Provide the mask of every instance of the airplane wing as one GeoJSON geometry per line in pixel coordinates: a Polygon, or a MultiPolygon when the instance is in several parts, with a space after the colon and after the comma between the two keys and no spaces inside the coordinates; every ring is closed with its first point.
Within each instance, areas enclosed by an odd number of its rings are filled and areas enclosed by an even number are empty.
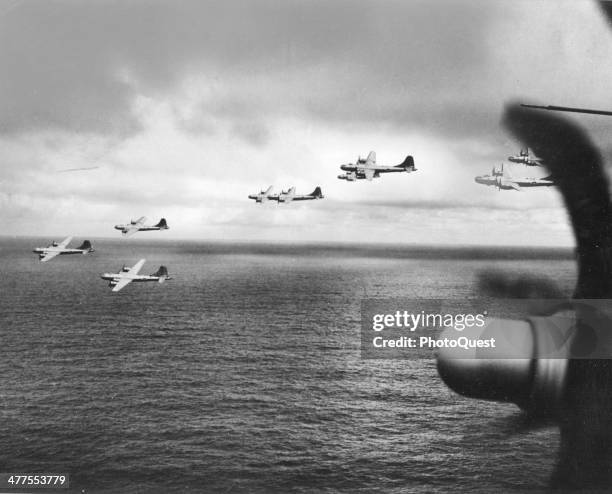
{"type": "Polygon", "coordinates": [[[61,242],[59,243],[57,247],[62,249],[66,247],[71,241],[73,237],[71,236],[69,237],[68,237],[61,242]]]}
{"type": "Polygon", "coordinates": [[[141,259],[132,267],[130,268],[128,272],[131,274],[138,274],[138,273],[144,264],[145,263],[145,259],[141,259]]]}
{"type": "Polygon", "coordinates": [[[508,167],[502,167],[502,182],[503,184],[511,187],[515,190],[517,191],[521,191],[521,187],[514,180],[512,176],[511,172],[508,167]]]}
{"type": "MultiPolygon", "coordinates": [[[[120,278],[115,285],[111,291],[116,292],[120,290],[130,283],[134,279],[130,278],[120,278]]],[[[145,263],[145,259],[140,259],[134,266],[125,271],[131,274],[137,274],[145,263]]]]}
{"type": "Polygon", "coordinates": [[[122,236],[129,237],[138,231],[145,223],[147,219],[147,218],[143,216],[138,219],[135,223],[129,225],[125,225],[127,226],[126,230],[122,232],[122,236]]]}
{"type": "Polygon", "coordinates": [[[40,257],[40,261],[42,262],[46,262],[52,259],[61,253],[58,251],[52,251],[50,252],[46,252],[40,257]]]}
{"type": "Polygon", "coordinates": [[[133,280],[128,278],[124,278],[122,279],[121,279],[116,283],[112,289],[113,292],[116,292],[120,290],[130,283],[133,280]]]}
{"type": "Polygon", "coordinates": [[[129,237],[131,236],[139,230],[139,224],[135,224],[133,225],[129,225],[122,233],[123,236],[125,237],[129,237]]]}
{"type": "Polygon", "coordinates": [[[367,168],[364,170],[365,174],[365,178],[369,181],[371,181],[373,178],[375,174],[375,170],[370,168],[367,168]]]}

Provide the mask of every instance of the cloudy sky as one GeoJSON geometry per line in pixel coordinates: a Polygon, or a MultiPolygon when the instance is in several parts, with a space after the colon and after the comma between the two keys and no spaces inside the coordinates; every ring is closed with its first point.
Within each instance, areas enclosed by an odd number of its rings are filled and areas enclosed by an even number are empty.
{"type": "MultiPolygon", "coordinates": [[[[512,100],[611,109],[612,34],[594,2],[575,0],[414,0],[396,1],[362,0],[76,1],[1,0],[0,5],[0,195],[4,235],[118,236],[111,226],[145,214],[152,222],[166,216],[171,229],[159,237],[223,240],[399,242],[423,244],[573,245],[566,217],[556,190],[500,191],[474,183],[473,176],[487,172],[521,147],[499,125],[503,104],[512,100]],[[396,164],[412,153],[418,173],[389,176],[370,182],[348,183],[337,179],[338,166],[375,149],[380,164],[396,164]],[[256,205],[245,196],[272,185],[308,193],[320,184],[326,197],[321,201],[284,205],[256,205]],[[98,167],[69,173],[61,169],[98,167]]],[[[576,115],[607,154],[611,151],[612,118],[576,115]]]]}

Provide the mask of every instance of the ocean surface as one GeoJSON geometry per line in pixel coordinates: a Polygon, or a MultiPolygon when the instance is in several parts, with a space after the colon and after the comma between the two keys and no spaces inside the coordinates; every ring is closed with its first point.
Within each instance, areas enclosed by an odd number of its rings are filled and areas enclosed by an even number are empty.
{"type": "Polygon", "coordinates": [[[51,239],[0,238],[0,472],[69,472],[72,492],[306,492],[349,493],[512,492],[545,487],[555,461],[559,432],[552,426],[531,427],[515,405],[466,399],[451,392],[438,377],[433,356],[411,360],[363,360],[360,356],[360,305],[362,298],[466,298],[478,296],[477,275],[486,268],[551,278],[570,296],[576,278],[575,264],[568,252],[497,249],[440,249],[397,247],[306,246],[152,241],[150,233],[126,240],[92,239],[95,254],[62,256],[41,264],[31,250],[51,239]],[[148,259],[141,273],[153,273],[163,263],[173,278],[165,283],[134,283],[114,294],[99,274],[135,264],[140,258],[148,259]]]}

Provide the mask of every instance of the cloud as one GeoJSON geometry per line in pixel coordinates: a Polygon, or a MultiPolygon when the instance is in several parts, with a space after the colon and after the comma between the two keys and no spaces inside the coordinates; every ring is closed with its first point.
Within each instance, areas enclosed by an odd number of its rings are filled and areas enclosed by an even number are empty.
{"type": "Polygon", "coordinates": [[[272,0],[219,2],[184,1],[179,6],[166,2],[24,2],[0,18],[0,62],[9,76],[0,80],[0,132],[15,132],[38,128],[59,128],[67,130],[131,135],[142,130],[131,106],[138,94],[158,99],[181,88],[191,78],[206,85],[197,112],[185,120],[193,129],[210,130],[215,118],[233,116],[236,132],[255,145],[265,145],[267,136],[266,120],[279,114],[339,123],[389,123],[408,130],[416,129],[450,137],[467,137],[496,127],[505,98],[522,94],[532,98],[568,98],[568,94],[583,94],[592,100],[604,96],[602,85],[593,82],[611,76],[609,65],[597,63],[611,54],[612,43],[594,42],[610,35],[597,7],[588,3],[525,1],[506,3],[471,0],[356,2],[346,0],[305,2],[294,0],[279,3],[272,0]],[[576,27],[588,24],[593,32],[586,35],[576,27]]]}
{"type": "MultiPolygon", "coordinates": [[[[460,90],[466,89],[468,75],[486,60],[487,50],[481,39],[497,8],[486,2],[438,2],[433,8],[430,2],[349,2],[304,2],[297,0],[279,3],[271,0],[258,2],[183,2],[178,6],[165,2],[35,2],[24,3],[0,18],[0,61],[8,74],[0,83],[1,130],[6,132],[49,127],[102,132],[131,133],[139,130],[137,119],[130,113],[130,102],[136,93],[152,94],[170,90],[191,73],[206,74],[221,85],[236,79],[248,86],[258,78],[255,94],[247,92],[250,101],[264,100],[265,108],[253,104],[255,111],[298,111],[302,108],[326,118],[366,115],[374,119],[385,118],[389,103],[383,95],[391,93],[409,102],[420,101],[426,93],[444,101],[442,89],[450,84],[460,90]],[[138,80],[138,88],[130,83],[138,80]]],[[[222,106],[241,104],[235,100],[217,103],[219,112],[222,106]]]]}
{"type": "MultiPolygon", "coordinates": [[[[245,235],[249,238],[308,238],[314,232],[322,239],[390,236],[398,218],[423,240],[458,239],[488,222],[499,235],[481,236],[504,240],[507,230],[521,236],[519,225],[537,211],[553,219],[564,212],[555,191],[501,192],[474,184],[473,176],[487,172],[519,148],[498,125],[504,101],[521,97],[547,103],[597,107],[607,100],[606,83],[612,77],[610,32],[595,5],[586,2],[546,1],[490,2],[485,0],[387,1],[186,1],[176,5],[164,1],[24,2],[0,15],[0,61],[8,75],[0,80],[0,194],[13,228],[45,229],[40,213],[57,225],[69,225],[76,210],[81,228],[103,228],[131,216],[175,215],[173,231],[185,235],[245,235]],[[418,173],[366,183],[347,184],[336,179],[339,165],[376,149],[380,163],[399,164],[408,153],[415,156],[418,173]],[[270,184],[282,189],[294,185],[304,194],[320,184],[327,198],[318,205],[258,209],[245,199],[248,194],[270,184]],[[96,165],[101,167],[87,174],[53,174],[55,170],[96,165]]],[[[595,138],[606,148],[611,123],[590,119],[595,138]]],[[[539,220],[533,236],[544,240],[557,223],[539,220]]]]}

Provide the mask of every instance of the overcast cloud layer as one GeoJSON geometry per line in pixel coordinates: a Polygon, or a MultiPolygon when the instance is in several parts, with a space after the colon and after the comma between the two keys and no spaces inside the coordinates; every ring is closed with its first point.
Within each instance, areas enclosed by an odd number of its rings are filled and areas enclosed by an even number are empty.
{"type": "MultiPolygon", "coordinates": [[[[177,238],[314,241],[370,241],[461,244],[573,244],[561,202],[555,190],[499,191],[473,183],[474,175],[487,173],[520,147],[498,126],[504,103],[511,100],[611,109],[609,90],[612,77],[612,37],[598,7],[590,1],[308,1],[131,2],[21,1],[0,1],[0,62],[5,71],[0,81],[0,199],[7,234],[113,236],[112,225],[146,214],[153,222],[165,215],[172,229],[161,235],[177,238]],[[396,164],[412,153],[418,173],[385,177],[370,183],[347,183],[336,179],[339,165],[375,149],[380,163],[396,164]],[[323,201],[286,205],[256,205],[245,197],[271,184],[307,193],[320,184],[326,197],[323,201]],[[63,173],[58,170],[96,166],[100,168],[63,173]]],[[[607,154],[611,149],[612,118],[578,116],[607,154]]]]}

